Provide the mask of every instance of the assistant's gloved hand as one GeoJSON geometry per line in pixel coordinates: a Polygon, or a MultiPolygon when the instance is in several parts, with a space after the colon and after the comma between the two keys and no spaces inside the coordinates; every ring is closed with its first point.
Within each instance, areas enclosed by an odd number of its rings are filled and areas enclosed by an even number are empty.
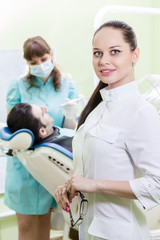
{"type": "Polygon", "coordinates": [[[67,99],[66,102],[67,103],[62,104],[61,107],[62,107],[64,111],[64,115],[66,119],[72,119],[74,117],[78,110],[78,105],[75,101],[74,103],[74,100],[67,99]]]}

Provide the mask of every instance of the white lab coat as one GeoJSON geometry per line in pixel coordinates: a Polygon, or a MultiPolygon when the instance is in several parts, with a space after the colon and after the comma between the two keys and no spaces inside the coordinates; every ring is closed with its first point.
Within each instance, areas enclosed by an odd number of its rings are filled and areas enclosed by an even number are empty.
{"type": "Polygon", "coordinates": [[[142,207],[137,205],[135,200],[112,196],[105,194],[96,193],[90,194],[85,194],[89,201],[89,209],[80,228],[80,240],[106,239],[113,240],[150,240],[149,233],[144,214],[144,207],[148,210],[160,203],[160,121],[159,116],[155,108],[144,100],[138,92],[136,82],[132,82],[111,90],[104,89],[100,90],[103,101],[90,113],[85,122],[78,130],[73,141],[73,153],[76,173],[91,179],[123,181],[129,181],[133,191],[142,204],[142,207]]]}

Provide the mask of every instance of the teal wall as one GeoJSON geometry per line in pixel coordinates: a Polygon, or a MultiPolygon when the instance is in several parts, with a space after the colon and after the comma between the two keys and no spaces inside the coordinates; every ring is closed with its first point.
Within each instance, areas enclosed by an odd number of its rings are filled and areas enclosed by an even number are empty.
{"type": "MultiPolygon", "coordinates": [[[[28,38],[33,36],[40,35],[46,39],[56,50],[56,55],[57,63],[62,71],[70,73],[73,79],[75,80],[80,92],[86,95],[90,95],[94,87],[92,63],[92,40],[94,19],[98,11],[105,5],[121,5],[151,7],[160,8],[160,0],[74,0],[4,0],[0,7],[0,31],[1,35],[0,40],[0,49],[22,48],[24,41],[28,38]]],[[[132,25],[137,35],[139,46],[141,50],[141,55],[139,61],[136,66],[136,77],[137,79],[149,73],[153,73],[160,74],[159,59],[159,52],[160,33],[159,28],[160,16],[136,15],[111,13],[103,20],[118,19],[126,21],[132,25]]],[[[14,217],[10,217],[8,222],[6,220],[0,220],[0,239],[2,240],[17,239],[17,235],[16,222],[14,217]]],[[[4,207],[1,200],[1,203],[0,211],[4,211],[4,207]]]]}

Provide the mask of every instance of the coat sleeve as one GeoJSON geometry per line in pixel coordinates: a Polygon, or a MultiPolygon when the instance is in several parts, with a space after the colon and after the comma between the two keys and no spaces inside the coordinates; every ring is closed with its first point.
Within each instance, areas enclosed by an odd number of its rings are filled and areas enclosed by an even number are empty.
{"type": "Polygon", "coordinates": [[[130,185],[134,193],[141,203],[144,208],[148,210],[160,204],[160,118],[155,108],[151,105],[147,105],[139,109],[134,118],[130,126],[126,143],[127,150],[133,161],[133,163],[136,167],[136,172],[141,172],[143,176],[130,181],[130,185]]]}
{"type": "Polygon", "coordinates": [[[8,91],[6,97],[6,107],[9,111],[10,110],[17,104],[21,102],[21,97],[18,86],[18,80],[13,80],[10,85],[8,89],[8,91]]]}

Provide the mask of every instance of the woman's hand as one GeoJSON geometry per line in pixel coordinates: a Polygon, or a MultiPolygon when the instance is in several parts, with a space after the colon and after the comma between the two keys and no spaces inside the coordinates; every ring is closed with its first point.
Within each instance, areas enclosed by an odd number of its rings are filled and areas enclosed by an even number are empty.
{"type": "Polygon", "coordinates": [[[65,184],[66,191],[68,195],[68,198],[69,202],[72,202],[72,199],[76,196],[78,191],[87,192],[87,193],[91,193],[96,191],[96,182],[97,181],[86,178],[83,177],[78,175],[73,175],[65,184]]]}
{"type": "Polygon", "coordinates": [[[66,101],[67,102],[61,105],[61,106],[63,109],[65,118],[69,120],[73,119],[76,114],[78,110],[78,105],[74,100],[74,99],[71,100],[67,98],[66,101]]]}
{"type": "Polygon", "coordinates": [[[64,210],[68,212],[69,211],[68,206],[69,208],[69,203],[68,194],[67,194],[65,185],[61,185],[63,186],[59,186],[56,190],[53,196],[54,196],[55,199],[58,205],[64,210]]]}
{"type": "Polygon", "coordinates": [[[75,99],[69,100],[71,99],[66,99],[66,103],[62,104],[61,107],[63,108],[64,116],[64,120],[63,127],[73,129],[77,128],[76,127],[76,114],[78,110],[78,104],[73,100],[75,99]]]}
{"type": "Polygon", "coordinates": [[[56,190],[54,194],[54,197],[58,205],[64,210],[68,212],[69,208],[69,205],[74,197],[77,196],[79,190],[80,191],[89,193],[97,191],[96,190],[96,181],[76,175],[74,175],[63,185],[58,187],[56,190]]]}

